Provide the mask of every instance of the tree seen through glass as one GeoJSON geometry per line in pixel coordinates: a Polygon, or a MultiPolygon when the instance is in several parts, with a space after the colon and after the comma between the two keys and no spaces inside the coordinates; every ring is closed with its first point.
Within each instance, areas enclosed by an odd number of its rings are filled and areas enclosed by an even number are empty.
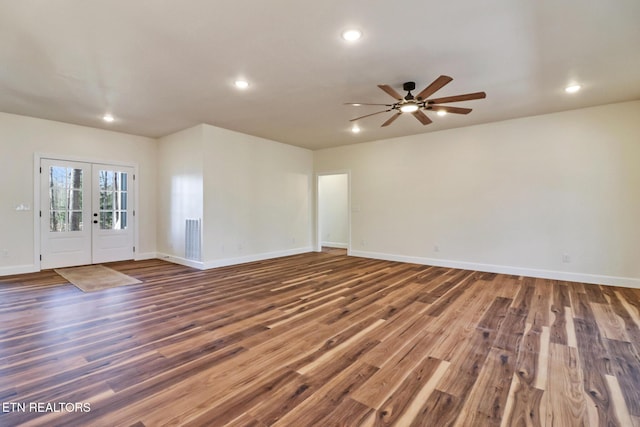
{"type": "Polygon", "coordinates": [[[99,174],[99,218],[100,228],[104,230],[123,230],[127,228],[127,173],[122,172],[101,170],[99,174]]]}
{"type": "Polygon", "coordinates": [[[51,166],[49,171],[50,231],[57,232],[82,231],[83,227],[82,215],[83,203],[82,193],[83,183],[83,170],[69,167],[51,166]]]}

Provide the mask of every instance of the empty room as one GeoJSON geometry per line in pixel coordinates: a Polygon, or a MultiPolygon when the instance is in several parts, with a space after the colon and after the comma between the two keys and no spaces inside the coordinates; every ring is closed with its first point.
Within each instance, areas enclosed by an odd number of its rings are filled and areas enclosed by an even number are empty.
{"type": "Polygon", "coordinates": [[[0,0],[0,278],[0,426],[475,426],[640,426],[640,2],[502,0],[449,2],[357,0],[310,2],[288,0],[184,1],[0,0]]]}

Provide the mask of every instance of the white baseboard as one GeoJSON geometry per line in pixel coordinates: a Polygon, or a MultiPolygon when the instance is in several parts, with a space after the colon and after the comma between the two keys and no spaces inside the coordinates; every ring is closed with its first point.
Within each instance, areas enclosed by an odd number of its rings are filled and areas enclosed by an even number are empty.
{"type": "Polygon", "coordinates": [[[347,243],[329,242],[323,242],[322,241],[321,246],[326,247],[337,248],[346,249],[348,248],[348,244],[347,243]]]}
{"type": "Polygon", "coordinates": [[[134,259],[134,261],[138,261],[152,259],[159,258],[158,254],[155,252],[148,252],[146,253],[136,253],[134,259]]]}
{"type": "Polygon", "coordinates": [[[249,255],[241,257],[219,259],[205,262],[189,260],[179,257],[162,253],[158,253],[156,258],[202,270],[241,264],[251,262],[259,261],[310,252],[314,251],[311,246],[279,251],[249,255]]]}
{"type": "MultiPolygon", "coordinates": [[[[582,273],[545,270],[499,265],[477,263],[400,255],[375,252],[351,250],[349,254],[351,256],[444,267],[487,272],[576,282],[618,286],[640,289],[640,279],[636,278],[588,274],[582,273]]],[[[151,259],[156,258],[202,270],[251,262],[311,252],[313,247],[305,247],[292,249],[210,261],[205,262],[189,260],[171,255],[151,252],[137,254],[135,260],[151,259]]],[[[41,270],[35,264],[0,267],[0,276],[4,276],[37,272],[41,270]]]]}
{"type": "Polygon", "coordinates": [[[22,265],[12,266],[0,267],[0,276],[4,276],[20,274],[31,273],[40,271],[39,267],[34,264],[28,265],[22,265]]]}
{"type": "Polygon", "coordinates": [[[208,269],[246,263],[294,255],[311,252],[313,251],[313,247],[309,246],[305,247],[262,253],[254,254],[241,257],[220,259],[205,262],[204,269],[208,269]]]}
{"type": "MultiPolygon", "coordinates": [[[[14,266],[0,267],[0,276],[5,276],[10,275],[30,273],[42,271],[39,265],[31,264],[29,265],[22,265],[14,266]]],[[[134,260],[136,261],[159,258],[158,254],[154,252],[150,252],[146,253],[139,253],[135,255],[134,260]]]]}
{"type": "Polygon", "coordinates": [[[460,269],[505,274],[584,283],[617,286],[633,288],[640,288],[640,278],[599,275],[571,272],[534,269],[518,267],[467,262],[451,260],[447,260],[390,254],[365,251],[358,251],[352,250],[349,255],[354,256],[384,260],[460,269]]]}
{"type": "Polygon", "coordinates": [[[204,269],[204,263],[200,261],[189,260],[184,258],[162,253],[157,253],[156,258],[160,259],[177,264],[183,265],[194,268],[202,270],[204,269]]]}

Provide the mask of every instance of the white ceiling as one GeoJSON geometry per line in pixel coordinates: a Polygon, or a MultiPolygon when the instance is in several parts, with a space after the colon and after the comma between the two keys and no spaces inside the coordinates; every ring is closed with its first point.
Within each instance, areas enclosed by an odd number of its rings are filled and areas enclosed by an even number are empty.
{"type": "Polygon", "coordinates": [[[383,0],[233,0],[134,0],[0,0],[0,111],[156,137],[204,123],[312,149],[369,141],[640,98],[640,0],[446,0],[383,0]],[[403,81],[416,81],[418,92],[442,73],[455,79],[434,95],[438,97],[486,90],[487,99],[449,104],[474,108],[470,115],[431,116],[433,124],[425,126],[407,114],[386,128],[379,127],[391,112],[360,120],[361,134],[351,134],[349,119],[375,111],[379,108],[344,106],[349,102],[387,103],[393,100],[375,85],[388,83],[400,93],[403,81]],[[365,36],[356,43],[343,42],[339,33],[352,26],[361,29],[365,36]],[[562,89],[570,82],[580,82],[584,90],[569,96],[562,89]],[[232,83],[241,76],[252,84],[247,91],[238,91],[232,83]],[[105,111],[113,114],[117,120],[109,125],[100,120],[105,111]]]}

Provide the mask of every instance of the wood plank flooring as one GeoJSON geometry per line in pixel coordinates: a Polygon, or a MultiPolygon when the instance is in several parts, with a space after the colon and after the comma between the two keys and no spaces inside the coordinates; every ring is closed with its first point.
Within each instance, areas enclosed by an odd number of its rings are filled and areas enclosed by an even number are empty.
{"type": "Polygon", "coordinates": [[[202,272],[159,260],[113,263],[108,266],[143,281],[139,284],[84,294],[52,271],[0,278],[0,425],[87,426],[390,426],[640,426],[640,290],[636,290],[372,260],[328,252],[306,254],[202,272]]]}

